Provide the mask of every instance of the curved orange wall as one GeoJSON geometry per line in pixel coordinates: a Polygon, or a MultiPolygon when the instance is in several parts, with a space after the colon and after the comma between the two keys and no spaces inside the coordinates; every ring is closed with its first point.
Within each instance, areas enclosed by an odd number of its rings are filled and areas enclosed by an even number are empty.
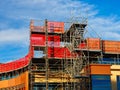
{"type": "Polygon", "coordinates": [[[24,86],[25,90],[29,90],[28,85],[28,71],[27,71],[23,73],[19,76],[18,77],[7,80],[0,81],[0,88],[9,88],[15,86],[13,87],[18,86],[23,84],[25,87],[24,86]]]}

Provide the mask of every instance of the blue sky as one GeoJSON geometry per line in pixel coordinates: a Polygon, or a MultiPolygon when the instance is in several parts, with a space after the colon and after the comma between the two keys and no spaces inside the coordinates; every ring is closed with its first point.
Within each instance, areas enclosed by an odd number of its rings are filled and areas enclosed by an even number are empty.
{"type": "MultiPolygon", "coordinates": [[[[88,18],[88,32],[91,34],[92,31],[97,32],[97,33],[102,39],[109,40],[120,40],[120,7],[119,5],[120,1],[118,0],[117,1],[113,0],[2,0],[0,4],[0,62],[6,62],[17,59],[24,56],[28,53],[29,45],[29,25],[30,19],[41,20],[43,20],[47,18],[48,20],[59,21],[63,21],[65,22],[69,20],[73,16],[75,17],[80,16],[84,16],[88,18]]],[[[94,35],[95,34],[91,35],[94,36],[94,35]]]]}

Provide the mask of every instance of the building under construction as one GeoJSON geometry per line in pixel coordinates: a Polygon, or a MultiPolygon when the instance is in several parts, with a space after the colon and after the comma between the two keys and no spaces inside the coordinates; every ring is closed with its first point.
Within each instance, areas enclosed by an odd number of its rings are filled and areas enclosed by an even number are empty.
{"type": "Polygon", "coordinates": [[[85,37],[85,31],[87,26],[87,22],[83,20],[83,21],[72,22],[68,23],[51,21],[45,20],[44,22],[42,21],[37,21],[31,20],[30,25],[30,36],[29,53],[24,57],[14,61],[6,63],[0,64],[0,90],[120,90],[120,41],[116,41],[102,40],[98,38],[85,37]],[[69,26],[66,28],[67,24],[69,26]]]}

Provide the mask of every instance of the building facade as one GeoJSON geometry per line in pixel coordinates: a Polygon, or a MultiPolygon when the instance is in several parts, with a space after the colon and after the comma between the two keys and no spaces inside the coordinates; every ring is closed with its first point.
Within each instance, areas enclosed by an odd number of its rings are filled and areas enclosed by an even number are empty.
{"type": "Polygon", "coordinates": [[[120,72],[119,74],[120,68],[120,41],[115,41],[101,40],[100,38],[96,38],[86,37],[84,36],[87,24],[86,22],[72,22],[68,23],[51,21],[45,20],[43,24],[43,21],[37,21],[31,20],[30,25],[30,38],[29,53],[24,57],[14,61],[2,64],[0,64],[0,90],[120,90],[120,72]],[[67,23],[69,27],[65,28],[67,23]]]}

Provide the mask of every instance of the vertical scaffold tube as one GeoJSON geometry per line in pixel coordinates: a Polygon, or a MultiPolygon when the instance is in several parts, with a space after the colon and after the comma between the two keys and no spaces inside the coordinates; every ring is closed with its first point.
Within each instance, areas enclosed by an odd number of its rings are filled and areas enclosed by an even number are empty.
{"type": "Polygon", "coordinates": [[[47,23],[47,18],[45,21],[45,30],[46,42],[45,52],[46,54],[45,60],[46,68],[46,90],[48,90],[49,85],[48,84],[48,69],[49,65],[48,60],[48,30],[47,26],[48,28],[47,23]]]}

